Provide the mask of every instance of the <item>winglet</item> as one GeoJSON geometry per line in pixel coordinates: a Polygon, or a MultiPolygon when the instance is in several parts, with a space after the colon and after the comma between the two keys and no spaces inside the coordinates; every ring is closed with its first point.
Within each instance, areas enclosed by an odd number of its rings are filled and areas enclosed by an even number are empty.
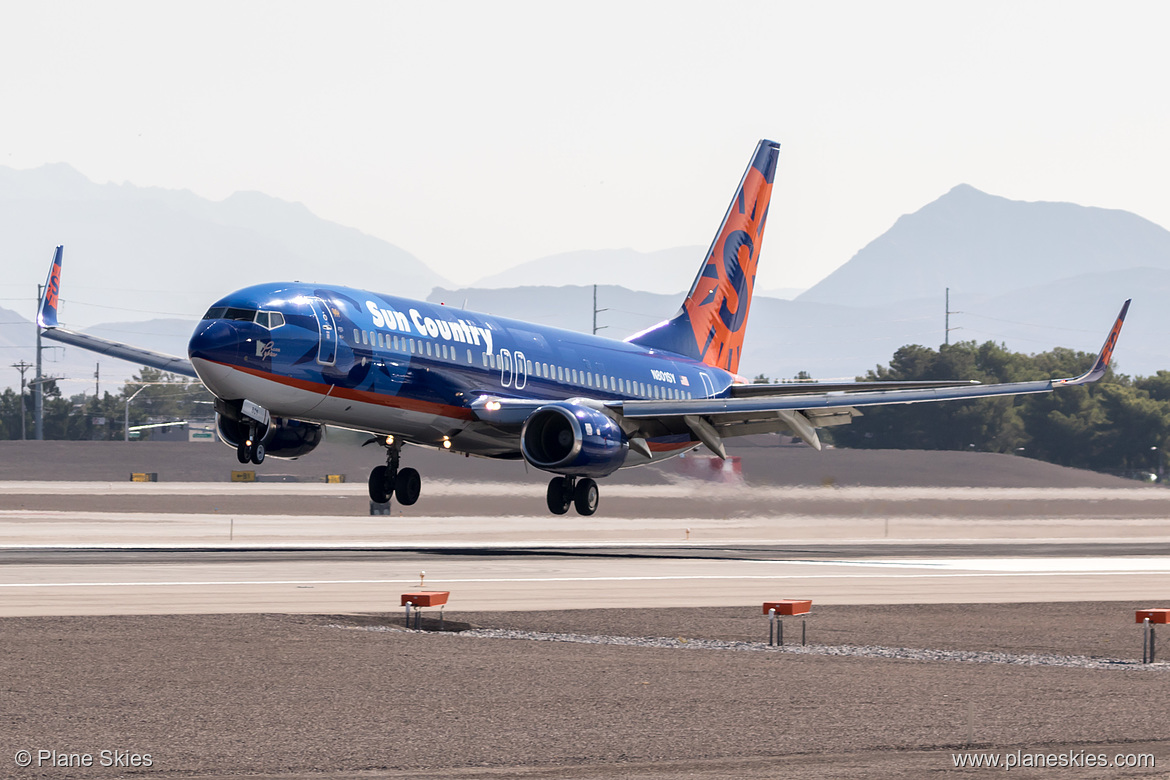
{"type": "Polygon", "coordinates": [[[1127,299],[1123,305],[1098,355],[1097,359],[1090,370],[1081,376],[1056,382],[1057,384],[1076,385],[1089,383],[1097,381],[1106,373],[1122,326],[1132,299],[1127,299]]]}
{"type": "Polygon", "coordinates": [[[58,327],[58,308],[63,250],[63,246],[59,245],[56,248],[53,260],[42,294],[37,313],[37,323],[39,327],[45,329],[58,327]]]}

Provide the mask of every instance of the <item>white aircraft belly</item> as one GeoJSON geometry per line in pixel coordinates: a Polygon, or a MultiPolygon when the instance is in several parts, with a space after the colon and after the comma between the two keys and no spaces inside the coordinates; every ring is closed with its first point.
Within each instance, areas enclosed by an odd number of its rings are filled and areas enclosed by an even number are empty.
{"type": "Polygon", "coordinates": [[[230,399],[249,399],[261,405],[274,415],[289,417],[304,417],[315,409],[327,395],[291,386],[277,380],[259,376],[228,366],[196,358],[191,361],[202,382],[218,397],[230,399]]]}

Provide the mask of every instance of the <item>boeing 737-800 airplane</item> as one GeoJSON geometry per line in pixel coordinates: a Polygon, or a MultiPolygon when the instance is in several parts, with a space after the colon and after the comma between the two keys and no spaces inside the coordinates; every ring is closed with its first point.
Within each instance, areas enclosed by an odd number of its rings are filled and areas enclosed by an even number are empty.
{"type": "Polygon", "coordinates": [[[520,460],[553,474],[546,496],[550,512],[594,514],[600,497],[596,480],[619,469],[658,461],[703,445],[722,458],[726,437],[786,430],[819,450],[818,428],[849,423],[860,407],[1043,392],[1098,380],[1105,372],[1129,302],[1122,309],[1094,365],[1080,377],[983,386],[967,382],[930,382],[750,384],[737,375],[778,155],[778,143],[760,141],[683,305],[672,319],[620,341],[363,290],[295,282],[256,285],[229,294],[211,305],[189,342],[187,359],[143,350],[64,329],[57,324],[63,247],[56,249],[37,320],[48,338],[201,380],[215,397],[219,438],[236,449],[240,463],[304,456],[321,442],[327,425],[367,432],[386,449],[386,463],[373,469],[368,482],[371,500],[415,504],[422,484],[416,469],[398,467],[403,442],[492,458],[520,460]]]}

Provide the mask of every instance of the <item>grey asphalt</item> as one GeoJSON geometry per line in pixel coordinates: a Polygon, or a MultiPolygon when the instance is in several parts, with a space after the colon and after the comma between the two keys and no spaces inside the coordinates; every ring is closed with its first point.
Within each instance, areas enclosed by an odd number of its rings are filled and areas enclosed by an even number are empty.
{"type": "Polygon", "coordinates": [[[915,543],[721,546],[709,547],[668,547],[635,545],[606,547],[508,546],[503,547],[461,546],[396,548],[330,547],[233,547],[229,545],[201,548],[136,547],[129,549],[72,548],[0,549],[0,564],[46,565],[129,565],[227,563],[328,562],[405,562],[424,566],[430,560],[467,559],[505,561],[516,558],[549,560],[568,559],[779,561],[952,557],[967,558],[998,556],[1041,558],[1170,556],[1170,541],[1145,543],[1136,550],[1132,543],[1103,541],[1056,543],[1022,541],[993,543],[915,543]]]}

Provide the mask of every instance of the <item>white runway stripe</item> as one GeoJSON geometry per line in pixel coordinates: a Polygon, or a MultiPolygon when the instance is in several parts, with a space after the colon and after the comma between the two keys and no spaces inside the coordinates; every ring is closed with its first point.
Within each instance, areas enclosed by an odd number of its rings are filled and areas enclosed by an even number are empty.
{"type": "MultiPolygon", "coordinates": [[[[910,574],[906,573],[749,575],[694,575],[494,578],[443,578],[440,584],[553,583],[580,582],[719,581],[765,581],[843,579],[930,579],[1067,576],[1073,574],[1088,576],[1109,576],[1165,573],[1132,570],[1100,571],[992,572],[966,572],[910,574]]],[[[299,580],[169,581],[82,582],[48,583],[0,583],[0,588],[117,587],[155,587],[262,586],[285,585],[311,586],[320,585],[364,585],[399,584],[417,587],[416,579],[299,580]]]]}

